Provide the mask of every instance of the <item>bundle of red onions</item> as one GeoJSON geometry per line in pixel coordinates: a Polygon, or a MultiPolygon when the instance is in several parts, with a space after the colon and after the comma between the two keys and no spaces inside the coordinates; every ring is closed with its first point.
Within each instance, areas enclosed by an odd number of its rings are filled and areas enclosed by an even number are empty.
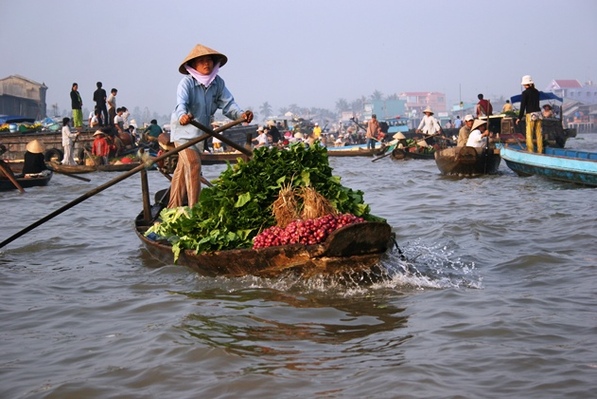
{"type": "Polygon", "coordinates": [[[330,214],[314,219],[292,221],[284,228],[273,226],[264,230],[253,239],[253,248],[261,248],[284,245],[295,244],[313,245],[325,241],[329,234],[338,229],[347,225],[364,222],[364,219],[351,214],[341,214],[337,215],[330,214]]]}

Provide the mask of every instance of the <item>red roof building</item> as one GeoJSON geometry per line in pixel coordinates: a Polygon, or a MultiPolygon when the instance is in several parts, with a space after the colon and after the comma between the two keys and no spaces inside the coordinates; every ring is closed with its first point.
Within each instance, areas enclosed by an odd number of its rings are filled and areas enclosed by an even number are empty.
{"type": "Polygon", "coordinates": [[[592,81],[588,81],[583,86],[578,80],[572,79],[555,79],[547,86],[546,91],[550,91],[559,96],[566,99],[580,102],[586,104],[597,104],[597,85],[594,85],[592,81]]]}

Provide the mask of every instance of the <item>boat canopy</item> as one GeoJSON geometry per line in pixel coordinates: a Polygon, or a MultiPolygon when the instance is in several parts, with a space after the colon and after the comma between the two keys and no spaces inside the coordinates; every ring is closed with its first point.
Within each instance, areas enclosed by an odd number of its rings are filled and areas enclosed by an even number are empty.
{"type": "Polygon", "coordinates": [[[33,123],[35,122],[35,118],[25,117],[26,116],[12,115],[0,115],[0,124],[13,123],[22,123],[24,122],[29,123],[33,123]]]}
{"type": "MultiPolygon", "coordinates": [[[[539,91],[540,95],[540,101],[551,100],[556,100],[560,102],[563,102],[563,98],[560,97],[551,92],[545,92],[539,91]]],[[[512,104],[521,102],[521,100],[522,94],[517,94],[519,95],[515,95],[510,98],[512,104]]]]}

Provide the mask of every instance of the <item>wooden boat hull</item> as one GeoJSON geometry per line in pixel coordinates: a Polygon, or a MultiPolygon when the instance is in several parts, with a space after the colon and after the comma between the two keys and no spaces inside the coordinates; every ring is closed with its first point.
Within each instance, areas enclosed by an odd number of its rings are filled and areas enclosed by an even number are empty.
{"type": "MultiPolygon", "coordinates": [[[[28,188],[38,186],[46,186],[51,179],[53,174],[51,172],[45,175],[34,177],[15,177],[16,180],[22,188],[28,188]]],[[[8,191],[18,189],[14,185],[9,179],[4,177],[0,177],[0,191],[8,191]]]]}
{"type": "Polygon", "coordinates": [[[232,164],[237,163],[239,158],[246,159],[246,156],[239,152],[229,152],[227,153],[205,153],[201,154],[201,163],[204,165],[223,164],[230,163],[232,164]]]}
{"type": "Polygon", "coordinates": [[[514,149],[505,147],[500,150],[501,157],[505,160],[508,167],[516,173],[521,176],[539,175],[550,179],[574,183],[591,186],[597,186],[597,153],[556,148],[547,147],[544,154],[530,153],[524,150],[514,149]]]}
{"type": "Polygon", "coordinates": [[[501,159],[498,149],[490,148],[487,152],[484,148],[464,147],[449,147],[435,152],[435,161],[442,175],[475,176],[489,174],[497,174],[501,159]]]}
{"type": "Polygon", "coordinates": [[[376,147],[373,149],[368,149],[361,145],[350,145],[352,146],[332,147],[327,147],[328,157],[339,157],[362,156],[368,156],[381,155],[385,151],[385,147],[376,147]]]}
{"type": "Polygon", "coordinates": [[[425,153],[411,152],[404,149],[399,149],[397,148],[392,151],[391,158],[396,160],[407,159],[419,159],[434,160],[434,153],[425,153]]]}
{"type": "Polygon", "coordinates": [[[96,172],[100,171],[103,172],[118,172],[127,171],[131,170],[140,165],[140,162],[135,162],[118,164],[100,165],[96,166],[92,165],[64,165],[53,162],[46,163],[49,168],[59,173],[64,174],[80,174],[96,172]]]}
{"type": "MultiPolygon", "coordinates": [[[[332,233],[324,243],[307,246],[301,244],[255,249],[239,249],[196,254],[193,250],[186,250],[180,254],[177,263],[189,267],[198,273],[207,276],[239,276],[252,275],[262,277],[274,277],[291,272],[308,278],[317,275],[329,276],[334,275],[353,275],[360,272],[368,272],[375,269],[384,255],[394,244],[394,236],[388,223],[367,222],[346,226],[332,233]]],[[[166,241],[158,241],[148,238],[144,234],[148,227],[141,215],[137,218],[136,233],[152,256],[167,264],[173,264],[174,260],[171,245],[166,241]]]]}

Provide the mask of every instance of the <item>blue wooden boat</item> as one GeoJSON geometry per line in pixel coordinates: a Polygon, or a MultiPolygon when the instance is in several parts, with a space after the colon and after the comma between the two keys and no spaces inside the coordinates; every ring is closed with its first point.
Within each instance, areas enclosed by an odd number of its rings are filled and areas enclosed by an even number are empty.
{"type": "Polygon", "coordinates": [[[531,153],[520,149],[515,149],[511,147],[502,147],[499,153],[506,163],[508,167],[520,176],[540,175],[550,179],[581,184],[591,186],[597,186],[597,153],[567,149],[547,147],[544,154],[531,153]]]}

